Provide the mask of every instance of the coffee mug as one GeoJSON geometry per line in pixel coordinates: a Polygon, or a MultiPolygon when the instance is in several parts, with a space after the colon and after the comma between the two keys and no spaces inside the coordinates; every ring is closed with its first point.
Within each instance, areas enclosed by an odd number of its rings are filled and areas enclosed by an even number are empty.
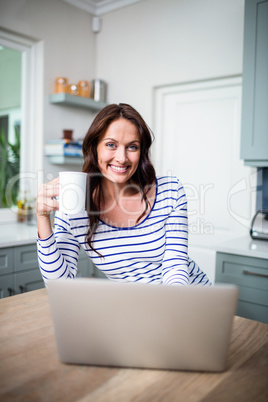
{"type": "Polygon", "coordinates": [[[59,172],[59,210],[64,213],[71,215],[83,213],[85,211],[86,193],[86,180],[87,174],[83,172],[77,172],[66,171],[62,172],[59,172]]]}

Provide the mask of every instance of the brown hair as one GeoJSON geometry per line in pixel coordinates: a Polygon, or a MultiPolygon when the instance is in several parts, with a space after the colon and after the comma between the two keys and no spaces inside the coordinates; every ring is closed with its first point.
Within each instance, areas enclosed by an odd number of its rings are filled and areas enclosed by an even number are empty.
{"type": "Polygon", "coordinates": [[[95,251],[92,245],[92,238],[99,222],[100,212],[100,205],[102,194],[101,182],[102,176],[98,166],[97,146],[100,138],[106,131],[112,122],[121,118],[126,119],[137,127],[140,137],[141,144],[139,165],[136,171],[132,177],[133,182],[139,187],[142,197],[145,202],[145,209],[137,220],[144,216],[149,207],[149,203],[146,195],[151,185],[155,183],[156,179],[155,170],[150,160],[149,152],[152,142],[152,133],[140,114],[132,107],[127,104],[121,103],[119,104],[111,104],[102,109],[97,115],[93,121],[83,141],[83,153],[84,157],[83,172],[88,173],[87,180],[87,198],[86,207],[89,220],[89,229],[86,237],[86,241],[91,248],[95,251]]]}

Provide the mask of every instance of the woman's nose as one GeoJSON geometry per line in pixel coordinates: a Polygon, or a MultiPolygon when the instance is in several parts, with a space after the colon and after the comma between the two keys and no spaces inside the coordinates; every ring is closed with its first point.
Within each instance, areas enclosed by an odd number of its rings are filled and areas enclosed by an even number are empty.
{"type": "Polygon", "coordinates": [[[121,164],[124,164],[126,162],[127,158],[126,150],[125,147],[118,147],[116,154],[116,161],[121,164]]]}

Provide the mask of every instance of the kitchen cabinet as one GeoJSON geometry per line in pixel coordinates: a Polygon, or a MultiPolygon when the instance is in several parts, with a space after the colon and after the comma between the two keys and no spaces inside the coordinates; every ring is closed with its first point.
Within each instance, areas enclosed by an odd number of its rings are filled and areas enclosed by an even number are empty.
{"type": "MultiPolygon", "coordinates": [[[[39,289],[45,286],[40,272],[38,264],[36,243],[11,247],[0,248],[0,298],[39,289]]],[[[98,276],[95,268],[82,248],[80,251],[78,265],[78,270],[77,277],[87,277],[98,276]]]]}
{"type": "Polygon", "coordinates": [[[0,298],[10,296],[16,294],[38,289],[44,287],[44,283],[39,270],[37,258],[36,244],[28,244],[15,247],[0,248],[0,298]]]}
{"type": "Polygon", "coordinates": [[[236,314],[243,317],[268,323],[268,259],[262,258],[256,258],[240,255],[217,252],[216,255],[216,268],[215,283],[228,283],[235,284],[239,289],[239,297],[237,310],[236,314]]]}
{"type": "Polygon", "coordinates": [[[93,275],[94,268],[93,264],[87,255],[85,251],[81,248],[80,250],[79,257],[77,275],[77,277],[92,277],[93,275]]]}
{"type": "Polygon", "coordinates": [[[2,298],[14,295],[15,294],[14,287],[14,276],[12,275],[3,275],[5,276],[0,276],[0,298],[2,298]]]}
{"type": "Polygon", "coordinates": [[[104,274],[97,268],[95,266],[90,259],[84,250],[81,247],[80,251],[78,264],[78,268],[77,277],[91,277],[98,278],[107,279],[106,275],[104,274]]]}
{"type": "Polygon", "coordinates": [[[241,138],[241,158],[244,159],[246,165],[262,167],[268,166],[268,0],[245,0],[244,44],[243,71],[242,119],[241,138]]]}

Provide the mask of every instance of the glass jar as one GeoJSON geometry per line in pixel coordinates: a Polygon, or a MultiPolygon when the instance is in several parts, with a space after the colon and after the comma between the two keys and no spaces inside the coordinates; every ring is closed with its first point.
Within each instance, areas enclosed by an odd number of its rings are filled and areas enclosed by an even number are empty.
{"type": "Polygon", "coordinates": [[[76,95],[77,97],[78,93],[78,88],[76,84],[70,84],[68,87],[68,93],[72,95],[76,95]]]}
{"type": "Polygon", "coordinates": [[[57,77],[55,81],[55,93],[66,93],[68,88],[68,79],[64,77],[57,77]]]}
{"type": "Polygon", "coordinates": [[[79,81],[78,84],[78,95],[80,96],[89,98],[90,96],[90,83],[87,81],[79,81]]]}

